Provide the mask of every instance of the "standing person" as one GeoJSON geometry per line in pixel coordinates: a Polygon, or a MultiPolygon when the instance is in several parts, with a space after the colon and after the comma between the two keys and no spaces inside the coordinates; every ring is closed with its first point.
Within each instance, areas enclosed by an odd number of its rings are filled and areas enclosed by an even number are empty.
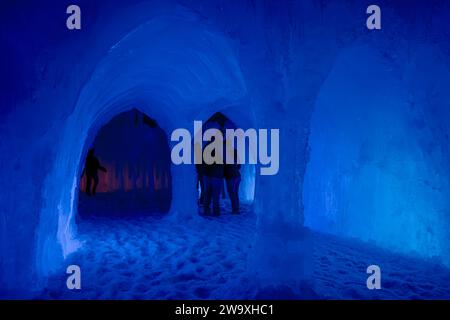
{"type": "Polygon", "coordinates": [[[94,152],[94,148],[93,148],[88,151],[88,153],[85,165],[84,173],[86,176],[86,194],[90,196],[91,194],[94,195],[96,194],[96,189],[98,185],[99,181],[98,174],[98,170],[101,170],[103,172],[107,172],[106,168],[100,165],[100,163],[97,157],[95,157],[94,152]],[[91,193],[91,187],[92,181],[94,182],[93,187],[91,193]]]}
{"type": "Polygon", "coordinates": [[[204,203],[205,186],[204,185],[204,164],[195,164],[195,166],[197,174],[197,188],[200,187],[200,195],[197,203],[203,205],[204,203]]]}
{"type": "Polygon", "coordinates": [[[225,180],[223,180],[221,186],[221,193],[222,199],[226,199],[226,185],[225,180]]]}
{"type": "Polygon", "coordinates": [[[239,214],[239,187],[241,179],[240,170],[241,165],[238,162],[237,151],[238,150],[234,149],[231,155],[234,159],[233,164],[224,164],[224,174],[226,182],[227,190],[228,194],[230,198],[232,209],[233,214],[239,214]]]}
{"type": "MultiPolygon", "coordinates": [[[[209,164],[203,163],[203,186],[205,187],[205,191],[203,196],[204,202],[204,210],[205,214],[210,214],[210,205],[212,199],[213,205],[213,214],[218,216],[220,213],[220,198],[221,190],[223,186],[224,172],[224,164],[217,163],[209,164]]],[[[212,138],[211,142],[215,141],[212,138]]],[[[214,156],[214,154],[211,155],[214,156]]]]}

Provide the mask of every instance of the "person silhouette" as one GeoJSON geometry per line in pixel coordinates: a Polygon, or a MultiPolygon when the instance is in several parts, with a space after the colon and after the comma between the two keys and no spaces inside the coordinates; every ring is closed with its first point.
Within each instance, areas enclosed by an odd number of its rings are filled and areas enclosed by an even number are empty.
{"type": "MultiPolygon", "coordinates": [[[[203,177],[203,185],[205,189],[203,197],[203,204],[204,212],[207,216],[211,213],[210,206],[212,199],[213,207],[213,214],[219,217],[220,213],[220,196],[222,189],[223,185],[224,171],[224,166],[223,161],[219,161],[220,163],[215,163],[209,164],[203,163],[202,175],[203,177]]],[[[213,136],[207,146],[215,141],[215,137],[213,136]]],[[[215,158],[215,150],[213,150],[211,156],[215,158]]]]}
{"type": "Polygon", "coordinates": [[[96,194],[96,189],[99,183],[98,170],[103,172],[107,172],[107,169],[102,166],[101,165],[98,159],[94,154],[95,149],[91,148],[88,152],[86,159],[85,167],[84,172],[86,176],[86,193],[88,196],[96,194]],[[92,192],[91,190],[92,180],[93,182],[92,192]]]}
{"type": "Polygon", "coordinates": [[[227,150],[228,155],[233,159],[233,163],[227,164],[224,165],[224,176],[225,178],[227,191],[231,202],[232,210],[232,214],[239,214],[239,185],[241,181],[241,176],[240,172],[241,166],[238,160],[238,154],[236,149],[232,150],[227,150]]]}

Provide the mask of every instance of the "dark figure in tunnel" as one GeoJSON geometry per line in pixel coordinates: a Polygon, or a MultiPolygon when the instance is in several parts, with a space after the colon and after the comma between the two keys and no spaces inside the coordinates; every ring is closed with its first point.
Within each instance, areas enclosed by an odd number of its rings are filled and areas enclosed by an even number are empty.
{"type": "Polygon", "coordinates": [[[230,198],[232,209],[233,214],[239,214],[239,185],[241,180],[240,169],[240,164],[238,163],[237,150],[235,149],[229,154],[234,158],[234,162],[231,164],[224,164],[224,175],[226,182],[227,191],[230,198]]]}
{"type": "Polygon", "coordinates": [[[86,194],[89,195],[95,195],[96,193],[96,189],[98,185],[99,181],[98,174],[98,170],[101,170],[103,172],[107,172],[106,168],[102,167],[97,157],[96,158],[94,154],[94,150],[93,148],[89,150],[86,160],[84,172],[86,175],[86,194]],[[94,182],[92,190],[91,189],[92,180],[94,182]]]}
{"type": "Polygon", "coordinates": [[[223,199],[226,199],[226,185],[224,180],[221,186],[221,194],[223,199]]]}
{"type": "MultiPolygon", "coordinates": [[[[204,212],[206,214],[210,214],[210,205],[212,199],[213,205],[213,214],[218,216],[220,213],[220,197],[223,186],[224,172],[224,164],[215,163],[209,164],[204,163],[200,166],[203,166],[202,171],[204,192],[203,196],[204,212]]],[[[210,143],[211,143],[215,140],[213,138],[210,143]]],[[[214,156],[214,154],[211,155],[214,156]]]]}
{"type": "MultiPolygon", "coordinates": [[[[205,187],[204,184],[204,170],[205,164],[196,164],[197,182],[196,188],[201,190],[200,191],[200,195],[198,201],[199,206],[204,204],[205,187]]],[[[224,198],[225,200],[226,196],[225,189],[226,191],[226,185],[224,181],[221,184],[220,191],[220,195],[221,193],[223,200],[224,198]]]]}

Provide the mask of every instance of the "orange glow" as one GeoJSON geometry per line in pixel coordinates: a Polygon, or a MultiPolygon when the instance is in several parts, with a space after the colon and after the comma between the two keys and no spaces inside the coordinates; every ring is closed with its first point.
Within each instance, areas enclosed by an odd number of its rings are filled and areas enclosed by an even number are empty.
{"type": "MultiPolygon", "coordinates": [[[[153,188],[156,190],[168,189],[170,185],[170,177],[168,169],[159,166],[154,163],[153,170],[150,172],[142,168],[133,168],[128,164],[118,171],[115,163],[106,163],[100,159],[103,166],[107,169],[107,173],[99,171],[98,175],[99,177],[99,183],[97,189],[97,193],[104,193],[120,191],[128,192],[133,190],[137,190],[151,188],[151,182],[153,182],[153,188]]],[[[80,190],[84,192],[86,189],[86,177],[84,174],[80,181],[80,190]]]]}

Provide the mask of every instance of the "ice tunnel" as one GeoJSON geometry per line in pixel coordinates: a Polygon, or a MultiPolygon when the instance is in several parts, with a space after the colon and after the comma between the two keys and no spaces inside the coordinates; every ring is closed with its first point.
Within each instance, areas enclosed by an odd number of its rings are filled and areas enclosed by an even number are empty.
{"type": "MultiPolygon", "coordinates": [[[[246,112],[242,112],[240,106],[228,106],[216,112],[208,118],[203,120],[203,126],[202,130],[203,132],[211,128],[217,129],[224,133],[228,129],[239,129],[246,130],[254,127],[254,117],[246,112]],[[231,119],[238,119],[239,121],[234,121],[231,119]]],[[[254,200],[255,196],[256,172],[256,164],[245,163],[241,165],[241,178],[239,192],[239,197],[242,203],[252,204],[254,200]]],[[[199,132],[194,132],[194,136],[199,134],[199,132]]],[[[247,152],[245,157],[249,157],[249,152],[247,152]]],[[[246,140],[246,144],[248,147],[248,140],[246,140]]]]}
{"type": "Polygon", "coordinates": [[[358,1],[261,1],[187,1],[183,0],[77,1],[83,13],[81,30],[69,30],[66,26],[66,4],[45,0],[38,6],[28,6],[26,1],[0,3],[0,239],[0,297],[79,298],[59,289],[67,264],[80,262],[90,270],[86,282],[117,280],[110,269],[97,267],[90,259],[110,261],[132,278],[113,284],[124,294],[104,296],[101,289],[87,286],[84,298],[133,298],[136,292],[125,286],[146,279],[152,286],[142,298],[194,299],[223,298],[357,298],[410,297],[405,293],[366,293],[364,266],[383,256],[394,274],[413,259],[426,271],[415,274],[430,274],[428,262],[450,267],[449,182],[450,173],[449,130],[449,4],[439,0],[434,7],[421,0],[410,6],[403,2],[379,1],[383,9],[383,30],[368,30],[365,23],[367,6],[358,1]],[[279,169],[275,175],[260,175],[261,163],[241,166],[239,195],[245,214],[212,218],[199,216],[197,176],[195,165],[176,165],[168,158],[175,144],[170,134],[180,127],[192,132],[194,121],[207,121],[220,113],[233,128],[279,130],[279,169]],[[138,192],[145,192],[145,207],[118,211],[144,211],[149,215],[131,220],[103,216],[83,220],[83,210],[99,213],[92,201],[112,192],[136,199],[138,192]],[[96,197],[86,197],[85,163],[91,147],[107,172],[101,172],[96,197]],[[347,283],[358,283],[359,289],[333,292],[347,283]],[[152,211],[163,212],[159,220],[152,220],[152,211]],[[341,267],[349,273],[334,279],[341,267]],[[96,219],[109,222],[102,225],[90,223],[96,219]],[[177,291],[167,285],[177,283],[177,291]]]}
{"type": "MultiPolygon", "coordinates": [[[[58,240],[62,247],[63,256],[71,252],[78,246],[73,236],[75,232],[73,222],[76,206],[75,200],[78,190],[79,174],[81,169],[80,161],[87,152],[84,141],[92,140],[94,133],[109,119],[133,105],[139,105],[141,110],[153,115],[164,131],[171,132],[174,128],[192,127],[191,120],[204,109],[208,110],[217,103],[236,103],[245,96],[246,88],[235,57],[224,38],[189,20],[169,18],[158,18],[142,25],[118,42],[101,62],[81,92],[75,110],[69,118],[61,140],[60,157],[64,160],[65,168],[56,167],[48,179],[47,192],[54,196],[47,203],[50,216],[56,214],[52,208],[56,203],[59,208],[58,219],[58,240]],[[66,186],[54,185],[60,180],[74,181],[66,186]]],[[[185,213],[195,211],[195,197],[187,197],[186,193],[195,194],[194,185],[188,185],[195,172],[192,167],[174,167],[172,171],[172,197],[171,212],[185,213]]],[[[41,250],[44,255],[42,268],[46,270],[58,254],[58,250],[45,247],[47,239],[37,241],[44,246],[41,250]]],[[[40,228],[51,228],[52,220],[47,220],[45,207],[41,217],[40,228]]],[[[47,238],[52,233],[43,231],[38,233],[47,238]]]]}
{"type": "Polygon", "coordinates": [[[167,212],[170,207],[171,193],[170,152],[166,133],[160,128],[155,120],[135,109],[116,116],[106,125],[100,129],[91,147],[94,156],[99,160],[101,169],[94,172],[93,176],[88,176],[86,169],[88,165],[87,160],[84,165],[83,173],[79,187],[79,199],[78,212],[80,216],[101,215],[124,215],[162,213],[167,212]],[[92,180],[96,173],[98,185],[92,180]],[[92,193],[95,187],[95,194],[92,193]]]}

